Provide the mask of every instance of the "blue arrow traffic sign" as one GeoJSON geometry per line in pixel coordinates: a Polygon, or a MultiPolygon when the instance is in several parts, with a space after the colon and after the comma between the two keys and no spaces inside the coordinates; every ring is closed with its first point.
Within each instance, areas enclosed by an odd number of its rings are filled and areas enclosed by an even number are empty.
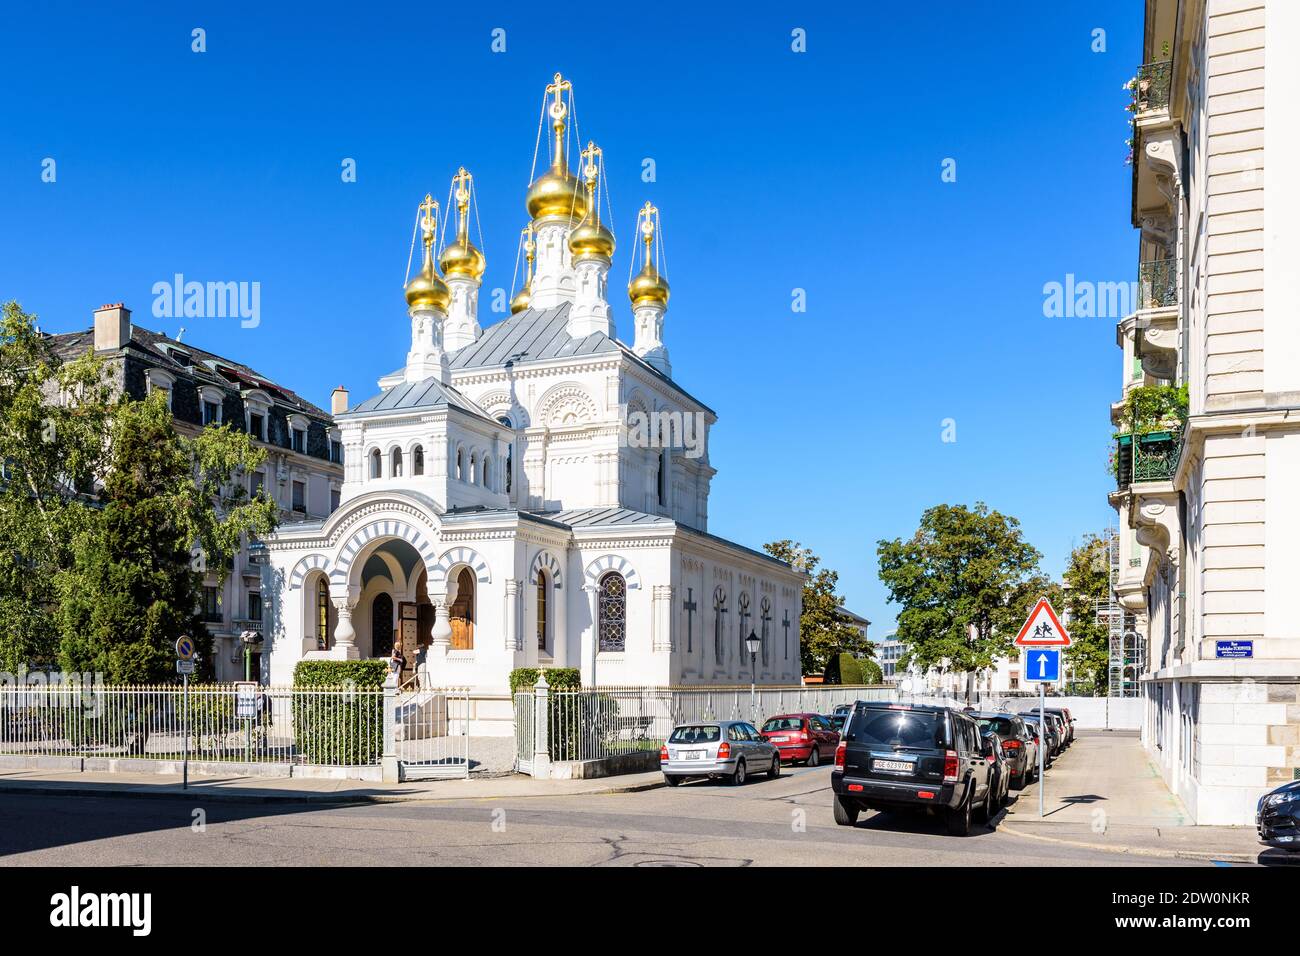
{"type": "Polygon", "coordinates": [[[1055,682],[1059,680],[1060,674],[1060,651],[1055,649],[1030,648],[1027,653],[1028,671],[1028,677],[1030,681],[1039,682],[1055,682]]]}

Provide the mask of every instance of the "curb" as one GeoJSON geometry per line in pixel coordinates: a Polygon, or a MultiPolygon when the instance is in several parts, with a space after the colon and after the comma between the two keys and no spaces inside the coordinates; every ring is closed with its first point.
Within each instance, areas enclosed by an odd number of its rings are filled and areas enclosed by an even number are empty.
{"type": "Polygon", "coordinates": [[[420,802],[428,803],[491,799],[526,799],[542,797],[607,795],[640,792],[662,788],[666,785],[659,781],[571,793],[502,795],[498,793],[487,795],[430,796],[422,793],[362,794],[305,792],[268,794],[223,792],[198,786],[188,790],[136,789],[134,785],[125,787],[109,784],[93,787],[79,785],[67,786],[53,786],[30,783],[0,782],[0,794],[81,797],[165,799],[169,800],[201,798],[209,802],[253,804],[277,804],[304,803],[326,805],[351,804],[374,804],[420,802]]]}
{"type": "Polygon", "coordinates": [[[1165,850],[1154,848],[1144,848],[1127,845],[1107,845],[1027,833],[1003,822],[998,829],[1018,837],[1086,849],[1126,855],[1146,856],[1155,858],[1174,859],[1185,859],[1209,862],[1226,862],[1257,863],[1259,854],[1235,853],[1214,853],[1206,851],[1188,850],[1165,850]]]}

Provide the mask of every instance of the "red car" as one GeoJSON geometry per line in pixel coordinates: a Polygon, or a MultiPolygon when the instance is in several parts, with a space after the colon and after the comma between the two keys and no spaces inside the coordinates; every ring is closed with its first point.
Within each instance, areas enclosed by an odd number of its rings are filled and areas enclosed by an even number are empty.
{"type": "Polygon", "coordinates": [[[820,714],[801,713],[771,717],[761,727],[761,736],[778,748],[783,762],[803,761],[810,766],[817,766],[823,758],[833,759],[840,736],[827,719],[820,714]]]}

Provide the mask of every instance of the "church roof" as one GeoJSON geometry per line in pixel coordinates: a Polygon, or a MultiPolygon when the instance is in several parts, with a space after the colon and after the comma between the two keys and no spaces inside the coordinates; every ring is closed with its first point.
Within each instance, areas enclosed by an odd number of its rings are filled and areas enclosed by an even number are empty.
{"type": "Polygon", "coordinates": [[[555,511],[537,511],[528,513],[571,527],[606,526],[636,526],[663,523],[674,524],[673,519],[661,516],[622,508],[602,508],[555,511]]]}
{"type": "Polygon", "coordinates": [[[441,407],[454,408],[496,425],[495,421],[481,408],[452,386],[443,384],[435,377],[430,377],[417,382],[403,382],[362,402],[345,413],[335,416],[340,420],[352,417],[419,409],[428,409],[441,407]]]}

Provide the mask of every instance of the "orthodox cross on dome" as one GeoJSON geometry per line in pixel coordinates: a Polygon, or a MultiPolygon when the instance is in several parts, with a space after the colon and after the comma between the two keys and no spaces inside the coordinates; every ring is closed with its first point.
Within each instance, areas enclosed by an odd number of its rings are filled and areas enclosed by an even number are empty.
{"type": "Polygon", "coordinates": [[[659,211],[648,200],[638,214],[639,227],[645,247],[645,264],[650,264],[655,233],[655,218],[659,211]]]}
{"type": "Polygon", "coordinates": [[[552,118],[555,141],[554,165],[558,169],[564,165],[564,142],[565,120],[568,110],[563,100],[563,93],[567,91],[572,92],[572,82],[565,79],[557,71],[554,75],[554,81],[546,87],[546,93],[554,95],[554,100],[548,109],[552,118]]]}
{"type": "Polygon", "coordinates": [[[693,614],[698,609],[698,605],[693,599],[693,589],[688,587],[688,595],[683,604],[683,609],[688,613],[688,642],[687,651],[691,652],[693,643],[692,639],[693,627],[693,614]]]}
{"type": "Polygon", "coordinates": [[[472,176],[464,167],[460,167],[457,173],[453,178],[458,215],[457,236],[463,240],[467,234],[468,222],[467,212],[471,195],[472,176]]]}
{"type": "Polygon", "coordinates": [[[581,155],[585,163],[583,172],[589,189],[594,188],[599,172],[597,162],[603,155],[603,150],[590,140],[588,146],[582,151],[581,155]]]}

